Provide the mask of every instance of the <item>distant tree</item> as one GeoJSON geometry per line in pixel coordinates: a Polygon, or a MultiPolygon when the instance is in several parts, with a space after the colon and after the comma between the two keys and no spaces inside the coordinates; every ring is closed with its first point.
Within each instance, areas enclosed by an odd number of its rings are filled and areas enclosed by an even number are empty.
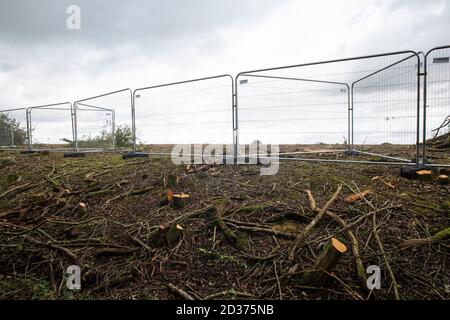
{"type": "Polygon", "coordinates": [[[131,147],[133,144],[133,134],[132,127],[131,129],[128,125],[124,125],[122,126],[118,126],[116,130],[115,139],[116,137],[116,146],[120,148],[121,147],[131,147]]]}
{"type": "Polygon", "coordinates": [[[27,133],[26,128],[22,127],[20,122],[15,119],[11,118],[5,113],[0,113],[0,146],[10,146],[12,145],[17,146],[22,145],[27,143],[27,133]]]}

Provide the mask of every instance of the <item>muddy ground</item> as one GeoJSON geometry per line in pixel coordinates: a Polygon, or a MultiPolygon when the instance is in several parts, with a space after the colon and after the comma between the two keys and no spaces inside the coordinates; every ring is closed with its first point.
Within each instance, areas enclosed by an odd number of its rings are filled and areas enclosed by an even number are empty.
{"type": "MultiPolygon", "coordinates": [[[[450,258],[449,241],[444,241],[406,248],[400,247],[404,240],[429,237],[450,225],[450,186],[438,184],[436,177],[429,181],[407,180],[399,176],[399,167],[379,165],[283,162],[275,176],[262,176],[258,165],[198,165],[194,167],[176,166],[166,156],[122,161],[121,154],[90,154],[83,158],[65,158],[59,153],[27,155],[10,152],[0,152],[0,299],[181,299],[187,295],[195,299],[439,299],[450,299],[450,258]],[[324,248],[331,238],[340,239],[348,249],[329,273],[326,282],[319,287],[305,286],[302,280],[304,273],[313,269],[324,248]],[[312,210],[306,189],[310,192],[321,209],[335,192],[340,184],[343,189],[329,209],[348,225],[346,230],[326,213],[300,243],[292,261],[288,256],[296,240],[319,212],[312,210]],[[184,209],[176,209],[162,201],[167,194],[163,179],[170,174],[178,176],[180,180],[174,191],[188,193],[190,197],[184,209]],[[358,256],[364,268],[373,265],[379,266],[381,271],[381,290],[369,290],[357,268],[358,256]],[[72,291],[66,288],[65,269],[71,265],[80,265],[82,274],[81,291],[72,291]],[[178,217],[187,217],[176,222],[180,229],[170,239],[161,227],[178,217]],[[367,196],[352,203],[345,202],[347,197],[371,189],[367,196]],[[348,231],[355,236],[359,251],[356,257],[348,231]],[[230,236],[217,222],[217,212],[222,216],[230,236]]],[[[405,157],[415,153],[407,149],[405,157]]]]}

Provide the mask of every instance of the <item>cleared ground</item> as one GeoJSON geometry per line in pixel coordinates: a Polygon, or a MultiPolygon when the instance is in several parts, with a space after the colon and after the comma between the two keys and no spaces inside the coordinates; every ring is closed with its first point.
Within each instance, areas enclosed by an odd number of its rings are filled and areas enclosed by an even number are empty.
{"type": "MultiPolygon", "coordinates": [[[[260,165],[175,167],[167,156],[123,161],[119,154],[91,154],[83,158],[63,158],[61,154],[39,155],[21,155],[11,152],[0,152],[0,299],[7,299],[118,299],[179,299],[183,297],[170,284],[195,298],[250,299],[394,299],[396,288],[401,299],[450,299],[450,253],[448,240],[400,250],[404,240],[429,237],[450,225],[450,187],[434,180],[428,181],[405,180],[399,176],[399,168],[380,165],[330,164],[283,162],[275,176],[260,176],[260,165]],[[348,248],[332,271],[322,288],[311,288],[303,286],[301,279],[305,271],[311,270],[331,237],[340,239],[348,248]],[[310,190],[319,207],[323,207],[337,189],[342,184],[342,191],[329,209],[348,225],[346,230],[328,215],[324,215],[300,243],[292,262],[288,256],[295,240],[317,214],[311,207],[306,190],[310,190]],[[381,290],[368,291],[357,271],[357,262],[349,236],[349,229],[356,238],[362,266],[376,265],[380,267],[382,279],[381,290]],[[160,202],[166,194],[163,179],[170,174],[180,176],[180,182],[175,191],[189,194],[190,198],[185,208],[176,210],[160,202]],[[177,223],[181,228],[180,237],[168,242],[167,237],[152,238],[159,226],[190,213],[194,213],[177,223]],[[67,267],[74,264],[82,267],[82,290],[74,292],[67,289],[63,276],[67,267]],[[366,190],[372,190],[364,199],[350,203],[344,201],[349,196],[366,190]],[[237,238],[227,235],[217,223],[217,209],[222,214],[225,224],[237,238]]],[[[400,147],[384,145],[397,155],[400,147]]],[[[409,147],[402,156],[415,155],[409,147]]]]}

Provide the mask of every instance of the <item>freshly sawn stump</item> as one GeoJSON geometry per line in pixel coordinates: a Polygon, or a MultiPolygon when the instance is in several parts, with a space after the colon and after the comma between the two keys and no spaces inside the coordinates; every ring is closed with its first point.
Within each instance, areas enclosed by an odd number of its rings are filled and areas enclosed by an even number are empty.
{"type": "Polygon", "coordinates": [[[188,201],[190,197],[189,195],[184,193],[179,193],[181,194],[174,194],[172,198],[172,205],[174,209],[183,209],[188,201]]]}
{"type": "Polygon", "coordinates": [[[448,185],[449,183],[449,179],[448,175],[439,175],[438,178],[438,182],[442,185],[448,185]]]}
{"type": "Polygon", "coordinates": [[[324,250],[322,254],[317,260],[312,272],[311,270],[302,274],[301,281],[300,281],[303,286],[318,288],[322,287],[325,283],[334,267],[337,263],[342,255],[347,251],[347,247],[340,241],[338,239],[332,238],[329,243],[325,245],[324,250]]]}

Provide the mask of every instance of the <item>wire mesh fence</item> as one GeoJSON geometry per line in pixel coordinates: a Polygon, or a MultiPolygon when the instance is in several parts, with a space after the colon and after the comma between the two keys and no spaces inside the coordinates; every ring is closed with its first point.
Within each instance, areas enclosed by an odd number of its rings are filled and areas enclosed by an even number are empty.
{"type": "Polygon", "coordinates": [[[20,108],[16,109],[12,109],[4,110],[0,111],[0,149],[6,150],[9,149],[15,150],[18,149],[23,149],[27,145],[28,139],[27,129],[26,108],[20,108]]]}
{"type": "MultiPolygon", "coordinates": [[[[127,151],[140,149],[151,154],[170,155],[174,145],[221,145],[224,151],[238,159],[245,145],[254,144],[278,145],[280,159],[417,165],[433,163],[438,166],[450,166],[448,151],[450,139],[450,46],[433,48],[421,59],[421,53],[405,51],[241,72],[234,80],[229,74],[145,87],[134,90],[124,89],[76,101],[72,106],[71,102],[0,111],[0,148],[17,149],[27,144],[30,150],[79,151],[83,152],[112,150],[127,151]]],[[[188,149],[194,154],[203,150],[188,149]]]]}
{"type": "Polygon", "coordinates": [[[419,75],[420,58],[414,51],[392,53],[259,70],[240,73],[236,78],[238,138],[239,144],[247,144],[257,140],[264,143],[280,145],[280,156],[285,157],[305,158],[305,160],[326,159],[342,160],[344,156],[359,154],[353,161],[372,161],[403,162],[412,163],[411,159],[417,154],[416,144],[418,140],[418,94],[420,90],[419,75]],[[398,147],[386,146],[389,144],[401,144],[406,146],[400,154],[398,147]],[[373,145],[384,147],[372,150],[373,145]],[[405,155],[405,160],[399,155],[405,155]]]}
{"type": "Polygon", "coordinates": [[[133,125],[132,90],[127,88],[76,101],[74,104],[75,118],[75,123],[76,149],[83,152],[92,151],[99,151],[116,150],[127,151],[132,149],[133,145],[133,136],[132,129],[133,125]]]}
{"type": "Polygon", "coordinates": [[[212,145],[218,144],[231,146],[229,150],[233,150],[233,79],[229,74],[160,85],[137,89],[134,94],[136,115],[136,135],[138,143],[145,146],[150,153],[170,154],[173,145],[207,144],[212,145]]]}
{"type": "MultiPolygon", "coordinates": [[[[352,92],[352,148],[356,153],[369,155],[376,155],[389,160],[405,162],[418,161],[419,124],[420,107],[419,103],[420,95],[420,57],[415,53],[409,52],[375,58],[371,64],[382,66],[377,70],[373,71],[354,81],[351,86],[352,92]]],[[[364,63],[368,63],[367,59],[363,59],[364,63]]]]}
{"type": "Polygon", "coordinates": [[[450,166],[450,156],[448,150],[450,147],[450,46],[431,49],[426,55],[425,62],[426,81],[424,88],[424,108],[425,112],[424,117],[424,152],[423,159],[433,163],[450,166]]]}
{"type": "Polygon", "coordinates": [[[29,144],[29,150],[39,151],[41,150],[64,151],[72,151],[74,148],[74,136],[72,110],[72,102],[65,102],[61,103],[37,106],[27,108],[29,144]]]}

